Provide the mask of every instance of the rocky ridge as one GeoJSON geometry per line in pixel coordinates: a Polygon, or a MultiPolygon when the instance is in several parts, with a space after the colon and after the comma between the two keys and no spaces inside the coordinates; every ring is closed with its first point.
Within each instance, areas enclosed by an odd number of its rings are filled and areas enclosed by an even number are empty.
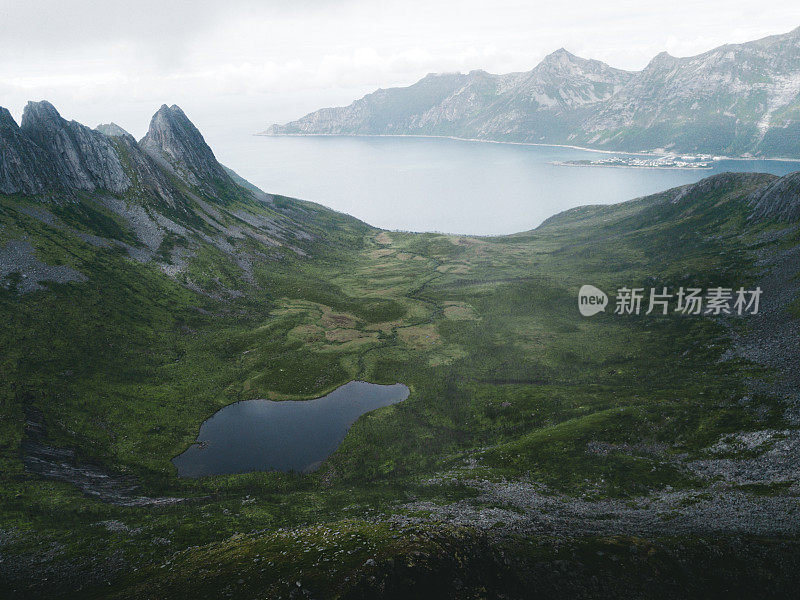
{"type": "Polygon", "coordinates": [[[7,194],[14,194],[33,195],[42,193],[56,182],[56,178],[47,156],[39,146],[22,132],[7,109],[0,107],[0,193],[7,194]]]}
{"type": "MultiPolygon", "coordinates": [[[[103,124],[94,129],[63,118],[51,103],[43,101],[27,103],[19,127],[6,109],[0,107],[0,195],[15,196],[9,206],[24,219],[32,218],[45,226],[96,248],[121,248],[130,259],[141,263],[154,262],[166,275],[179,280],[190,289],[225,300],[242,294],[242,290],[219,287],[213,291],[203,289],[183,275],[192,257],[204,246],[214,247],[238,267],[242,289],[258,285],[251,272],[256,261],[283,256],[280,247],[304,257],[319,225],[316,216],[326,221],[326,210],[296,201],[275,202],[275,197],[263,192],[220,164],[196,127],[178,106],[162,106],[152,119],[148,133],[140,142],[115,123],[103,124]],[[75,224],[82,209],[63,211],[65,204],[85,204],[91,214],[114,215],[125,232],[105,228],[94,222],[75,224]]],[[[42,282],[85,282],[93,267],[49,265],[39,259],[37,242],[15,232],[0,240],[0,286],[12,287],[22,294],[43,289],[42,282]]]]}
{"type": "Polygon", "coordinates": [[[631,77],[631,73],[611,67],[599,61],[583,59],[561,49],[546,57],[538,66],[529,72],[495,75],[479,70],[468,73],[430,74],[410,87],[379,90],[343,108],[322,109],[285,126],[273,125],[265,134],[396,134],[461,135],[468,131],[471,137],[489,138],[509,135],[535,138],[565,134],[572,119],[572,112],[609,97],[631,77]]]}
{"type": "Polygon", "coordinates": [[[753,207],[753,218],[776,219],[782,221],[800,221],[800,172],[796,172],[776,180],[772,183],[754,193],[750,198],[750,202],[753,207]]]}
{"type": "Polygon", "coordinates": [[[175,178],[192,186],[204,188],[212,183],[233,184],[229,174],[217,160],[200,133],[179,107],[165,105],[154,115],[147,135],[138,143],[129,133],[114,123],[101,125],[93,129],[75,121],[66,121],[48,101],[27,103],[19,127],[6,109],[0,107],[0,192],[7,194],[35,195],[47,193],[62,194],[103,191],[118,195],[129,193],[153,194],[173,205],[177,194],[175,178]]]}
{"type": "Polygon", "coordinates": [[[131,185],[131,180],[124,168],[121,158],[108,137],[75,121],[65,121],[49,101],[29,102],[25,108],[21,122],[20,131],[43,151],[55,171],[56,179],[54,183],[67,190],[92,191],[102,189],[118,194],[124,193],[131,185]]]}

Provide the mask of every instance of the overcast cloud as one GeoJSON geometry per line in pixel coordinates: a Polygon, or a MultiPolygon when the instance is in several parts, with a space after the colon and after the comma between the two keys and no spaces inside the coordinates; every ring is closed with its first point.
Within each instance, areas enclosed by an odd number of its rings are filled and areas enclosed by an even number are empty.
{"type": "Polygon", "coordinates": [[[800,27],[800,8],[795,0],[759,3],[752,0],[644,2],[640,0],[547,2],[465,0],[450,2],[408,0],[372,1],[359,0],[253,1],[244,0],[136,1],[0,0],[0,101],[18,120],[27,99],[49,99],[65,117],[92,125],[113,120],[139,137],[145,132],[151,114],[163,103],[178,103],[212,140],[225,133],[257,131],[272,123],[288,121],[322,106],[345,104],[375,88],[410,84],[429,72],[484,69],[495,73],[531,69],[545,55],[562,46],[581,56],[600,59],[618,68],[640,69],[662,49],[679,56],[696,54],[728,42],[742,42],[800,27]]]}

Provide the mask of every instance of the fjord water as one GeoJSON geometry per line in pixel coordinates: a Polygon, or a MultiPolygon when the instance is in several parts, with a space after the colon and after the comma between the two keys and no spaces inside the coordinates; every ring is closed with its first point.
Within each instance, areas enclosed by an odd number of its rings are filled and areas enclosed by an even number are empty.
{"type": "Polygon", "coordinates": [[[665,170],[624,168],[562,166],[549,164],[554,161],[606,158],[606,154],[569,148],[488,143],[433,138],[373,137],[267,137],[242,134],[210,135],[219,160],[266,191],[314,201],[356,217],[380,228],[482,235],[500,235],[530,230],[555,213],[580,205],[615,203],[690,183],[722,171],[757,171],[783,175],[800,169],[800,162],[763,160],[718,160],[709,170],[665,170]]]}
{"type": "Polygon", "coordinates": [[[172,460],[180,476],[193,477],[272,470],[305,472],[313,470],[338,447],[351,425],[364,413],[403,401],[409,396],[409,388],[402,384],[380,385],[359,381],[351,381],[323,397],[304,401],[284,401],[252,400],[240,402],[224,407],[201,425],[198,442],[172,460]]]}

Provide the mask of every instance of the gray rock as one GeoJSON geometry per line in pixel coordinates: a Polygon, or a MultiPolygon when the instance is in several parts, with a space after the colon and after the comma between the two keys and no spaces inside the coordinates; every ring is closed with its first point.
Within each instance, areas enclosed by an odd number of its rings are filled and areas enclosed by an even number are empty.
{"type": "Polygon", "coordinates": [[[47,265],[35,257],[32,245],[27,240],[14,240],[0,248],[0,284],[4,284],[4,278],[14,273],[19,274],[20,278],[17,288],[22,294],[42,289],[41,282],[46,281],[51,281],[59,283],[74,282],[87,282],[87,277],[73,268],[63,265],[47,265]]]}
{"type": "Polygon", "coordinates": [[[163,200],[172,207],[176,206],[177,199],[180,195],[169,178],[155,160],[143,151],[133,136],[112,123],[107,126],[100,126],[105,135],[109,138],[118,154],[126,158],[127,168],[133,184],[130,192],[146,197],[154,196],[163,200]]]}
{"type": "Polygon", "coordinates": [[[132,182],[126,173],[119,155],[108,137],[79,123],[63,119],[55,108],[47,101],[29,102],[25,108],[20,129],[32,141],[43,150],[56,172],[59,186],[68,190],[93,191],[101,188],[120,195],[130,188],[132,182]]]}
{"type": "Polygon", "coordinates": [[[141,148],[158,163],[190,185],[198,185],[216,182],[232,183],[228,173],[216,159],[212,151],[199,131],[178,106],[174,105],[169,108],[165,103],[152,118],[148,132],[140,142],[141,148]]]}
{"type": "Polygon", "coordinates": [[[96,127],[95,130],[109,137],[128,137],[133,138],[133,136],[121,127],[112,122],[107,124],[101,124],[96,127]]]}
{"type": "Polygon", "coordinates": [[[55,173],[45,153],[33,142],[24,135],[12,117],[7,109],[0,107],[0,194],[14,194],[33,195],[42,193],[53,186],[56,181],[55,173]]]}
{"type": "Polygon", "coordinates": [[[7,194],[38,195],[103,190],[118,194],[129,193],[161,198],[174,206],[177,192],[165,173],[139,146],[134,137],[114,123],[99,126],[93,130],[74,121],[66,121],[49,102],[28,102],[23,115],[22,126],[18,127],[7,110],[0,108],[0,193],[7,194]]]}

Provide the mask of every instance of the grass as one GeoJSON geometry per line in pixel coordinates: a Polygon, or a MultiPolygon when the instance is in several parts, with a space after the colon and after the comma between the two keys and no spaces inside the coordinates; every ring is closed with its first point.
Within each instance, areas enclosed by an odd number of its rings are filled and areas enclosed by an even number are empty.
{"type": "MultiPolygon", "coordinates": [[[[776,406],[759,416],[738,404],[747,378],[766,375],[752,364],[719,360],[730,342],[724,326],[704,318],[601,315],[585,320],[575,308],[578,287],[587,282],[609,291],[622,287],[749,285],[755,267],[742,249],[746,189],[728,188],[684,205],[661,204],[658,197],[615,206],[574,209],[533,231],[497,239],[378,231],[338,214],[279,197],[265,211],[273,218],[290,215],[317,239],[300,243],[306,255],[248,240],[241,242],[266,257],[253,263],[251,284],[230,255],[204,244],[189,262],[183,277],[205,291],[200,294],[165,276],[156,266],[129,261],[120,248],[90,246],[66,229],[51,228],[22,211],[24,201],[10,198],[0,200],[0,240],[27,235],[43,261],[67,264],[90,276],[86,284],[48,284],[48,290],[19,296],[13,289],[0,289],[0,370],[0,530],[16,532],[5,551],[20,555],[42,553],[57,544],[57,561],[120,556],[138,569],[114,581],[113,597],[218,597],[236,589],[244,597],[270,597],[299,577],[313,593],[346,594],[368,558],[409,557],[413,537],[374,522],[374,515],[393,513],[411,497],[443,503],[475,495],[468,488],[422,485],[427,478],[474,457],[488,477],[530,477],[563,494],[624,498],[666,488],[702,488],[704,484],[657,457],[614,451],[603,457],[587,451],[588,442],[664,444],[667,454],[695,456],[728,432],[786,426],[776,406]],[[202,422],[228,403],[251,398],[294,399],[317,397],[352,379],[409,385],[413,393],[406,402],[364,415],[318,472],[312,474],[260,473],[179,480],[170,460],[192,443],[202,422]],[[123,508],[84,496],[71,485],[27,475],[21,462],[26,410],[42,412],[49,445],[74,449],[81,460],[136,479],[142,494],[190,497],[194,501],[166,508],[123,508]],[[102,522],[119,520],[136,534],[109,531],[102,522]]],[[[138,244],[116,217],[89,198],[52,209],[71,228],[138,244]]],[[[432,542],[441,558],[475,533],[450,531],[453,542],[432,542]]],[[[169,238],[163,254],[185,241],[169,238]]],[[[226,194],[226,205],[236,207],[236,194],[226,194]]]]}

